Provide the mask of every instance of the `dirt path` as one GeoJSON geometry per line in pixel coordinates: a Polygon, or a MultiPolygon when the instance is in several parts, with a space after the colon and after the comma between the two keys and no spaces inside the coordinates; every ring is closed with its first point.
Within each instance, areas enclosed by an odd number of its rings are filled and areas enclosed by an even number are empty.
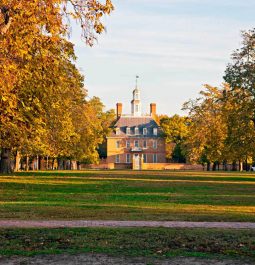
{"type": "Polygon", "coordinates": [[[71,228],[80,227],[154,227],[177,228],[221,228],[244,229],[255,229],[255,223],[243,222],[195,222],[173,221],[100,221],[94,220],[96,221],[78,220],[66,221],[52,220],[48,221],[44,220],[40,221],[34,221],[12,220],[0,220],[0,228],[14,228],[12,227],[21,228],[56,228],[67,227],[71,228]]]}
{"type": "Polygon", "coordinates": [[[32,257],[22,257],[0,258],[0,265],[15,265],[19,264],[34,265],[46,265],[44,264],[52,265],[50,264],[59,265],[69,265],[73,264],[76,265],[80,264],[95,265],[144,265],[250,265],[255,264],[248,261],[240,260],[220,260],[214,259],[186,258],[182,257],[182,258],[154,259],[156,258],[141,258],[119,257],[113,257],[105,255],[97,254],[87,254],[71,255],[64,254],[60,255],[44,255],[32,257]]]}

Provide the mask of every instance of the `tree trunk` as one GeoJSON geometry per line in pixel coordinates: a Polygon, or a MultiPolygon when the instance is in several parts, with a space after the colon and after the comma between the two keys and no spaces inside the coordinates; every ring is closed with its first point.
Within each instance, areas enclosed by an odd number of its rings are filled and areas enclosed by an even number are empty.
{"type": "Polygon", "coordinates": [[[63,170],[64,168],[64,162],[63,158],[59,158],[57,159],[58,165],[58,170],[63,170]]]}
{"type": "Polygon", "coordinates": [[[73,160],[71,162],[71,170],[77,170],[78,169],[77,165],[77,161],[73,160]]]}
{"type": "Polygon", "coordinates": [[[77,170],[81,170],[81,165],[79,161],[77,163],[77,170]]]}
{"type": "Polygon", "coordinates": [[[224,161],[223,164],[223,169],[224,171],[228,171],[228,166],[227,161],[224,161]]]}
{"type": "Polygon", "coordinates": [[[38,172],[39,168],[39,156],[37,154],[36,159],[36,169],[38,172]]]}
{"type": "Polygon", "coordinates": [[[26,171],[29,171],[29,156],[27,154],[26,159],[26,171]]]}
{"type": "Polygon", "coordinates": [[[242,172],[243,170],[243,161],[239,161],[239,171],[242,172]]]}
{"type": "Polygon", "coordinates": [[[63,162],[63,168],[64,170],[68,170],[68,162],[65,158],[63,162]]]}
{"type": "Polygon", "coordinates": [[[0,169],[0,173],[7,174],[11,174],[13,171],[11,164],[11,149],[5,148],[4,147],[1,151],[0,169]]]}
{"type": "Polygon", "coordinates": [[[232,171],[237,171],[237,164],[235,160],[232,164],[232,171]]]}
{"type": "Polygon", "coordinates": [[[55,159],[54,157],[52,160],[52,165],[51,169],[54,170],[56,169],[54,167],[55,159]]]}
{"type": "Polygon", "coordinates": [[[38,169],[41,170],[42,170],[42,158],[43,157],[39,156],[38,161],[38,169]]]}
{"type": "Polygon", "coordinates": [[[210,171],[211,165],[211,163],[209,162],[207,162],[207,171],[210,171]]]}
{"type": "Polygon", "coordinates": [[[14,171],[17,172],[20,170],[20,166],[21,156],[19,151],[16,152],[15,161],[15,167],[14,171]]]}
{"type": "Polygon", "coordinates": [[[46,160],[46,170],[50,169],[49,168],[49,157],[47,155],[46,160]]]}

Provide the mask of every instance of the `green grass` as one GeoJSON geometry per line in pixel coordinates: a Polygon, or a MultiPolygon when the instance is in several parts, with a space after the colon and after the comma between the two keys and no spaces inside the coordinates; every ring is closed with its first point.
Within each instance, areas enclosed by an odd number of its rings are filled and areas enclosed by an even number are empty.
{"type": "Polygon", "coordinates": [[[154,228],[120,228],[116,229],[104,228],[76,228],[74,229],[0,229],[0,255],[34,255],[38,254],[81,253],[104,253],[113,255],[169,257],[182,255],[187,256],[210,257],[213,255],[217,255],[221,257],[246,257],[255,258],[255,230],[230,230],[208,229],[176,229],[154,228]]]}
{"type": "Polygon", "coordinates": [[[141,172],[127,171],[101,171],[63,172],[24,172],[9,176],[0,176],[0,219],[35,219],[54,219],[65,220],[69,219],[120,220],[172,220],[205,221],[255,221],[255,174],[250,173],[226,172],[193,172],[145,171],[141,172]]]}

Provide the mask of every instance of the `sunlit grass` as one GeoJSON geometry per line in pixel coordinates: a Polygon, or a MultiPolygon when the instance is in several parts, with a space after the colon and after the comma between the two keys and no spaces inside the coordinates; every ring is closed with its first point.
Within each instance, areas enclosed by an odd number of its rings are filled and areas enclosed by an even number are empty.
{"type": "Polygon", "coordinates": [[[89,219],[144,220],[181,220],[214,221],[255,221],[255,175],[251,173],[202,172],[154,171],[139,172],[129,171],[93,171],[75,172],[71,171],[53,172],[24,172],[10,176],[0,176],[0,218],[21,219],[89,219]]]}

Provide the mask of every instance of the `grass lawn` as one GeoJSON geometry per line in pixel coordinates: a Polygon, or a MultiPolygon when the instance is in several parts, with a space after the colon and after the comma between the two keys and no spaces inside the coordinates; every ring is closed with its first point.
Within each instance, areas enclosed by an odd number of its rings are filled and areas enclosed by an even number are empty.
{"type": "Polygon", "coordinates": [[[186,256],[192,256],[208,258],[217,257],[221,259],[229,257],[244,257],[255,261],[255,230],[235,230],[203,229],[189,229],[141,228],[79,228],[74,229],[0,229],[0,255],[23,255],[52,254],[69,253],[73,254],[80,253],[103,253],[112,255],[131,256],[153,256],[157,257],[186,256]]]}
{"type": "Polygon", "coordinates": [[[0,219],[23,219],[27,220],[50,219],[57,219],[61,220],[74,219],[115,220],[172,220],[205,221],[248,221],[255,222],[255,174],[250,173],[226,172],[191,172],[145,171],[141,172],[127,171],[110,171],[54,172],[24,172],[9,176],[0,176],[0,219]]]}

